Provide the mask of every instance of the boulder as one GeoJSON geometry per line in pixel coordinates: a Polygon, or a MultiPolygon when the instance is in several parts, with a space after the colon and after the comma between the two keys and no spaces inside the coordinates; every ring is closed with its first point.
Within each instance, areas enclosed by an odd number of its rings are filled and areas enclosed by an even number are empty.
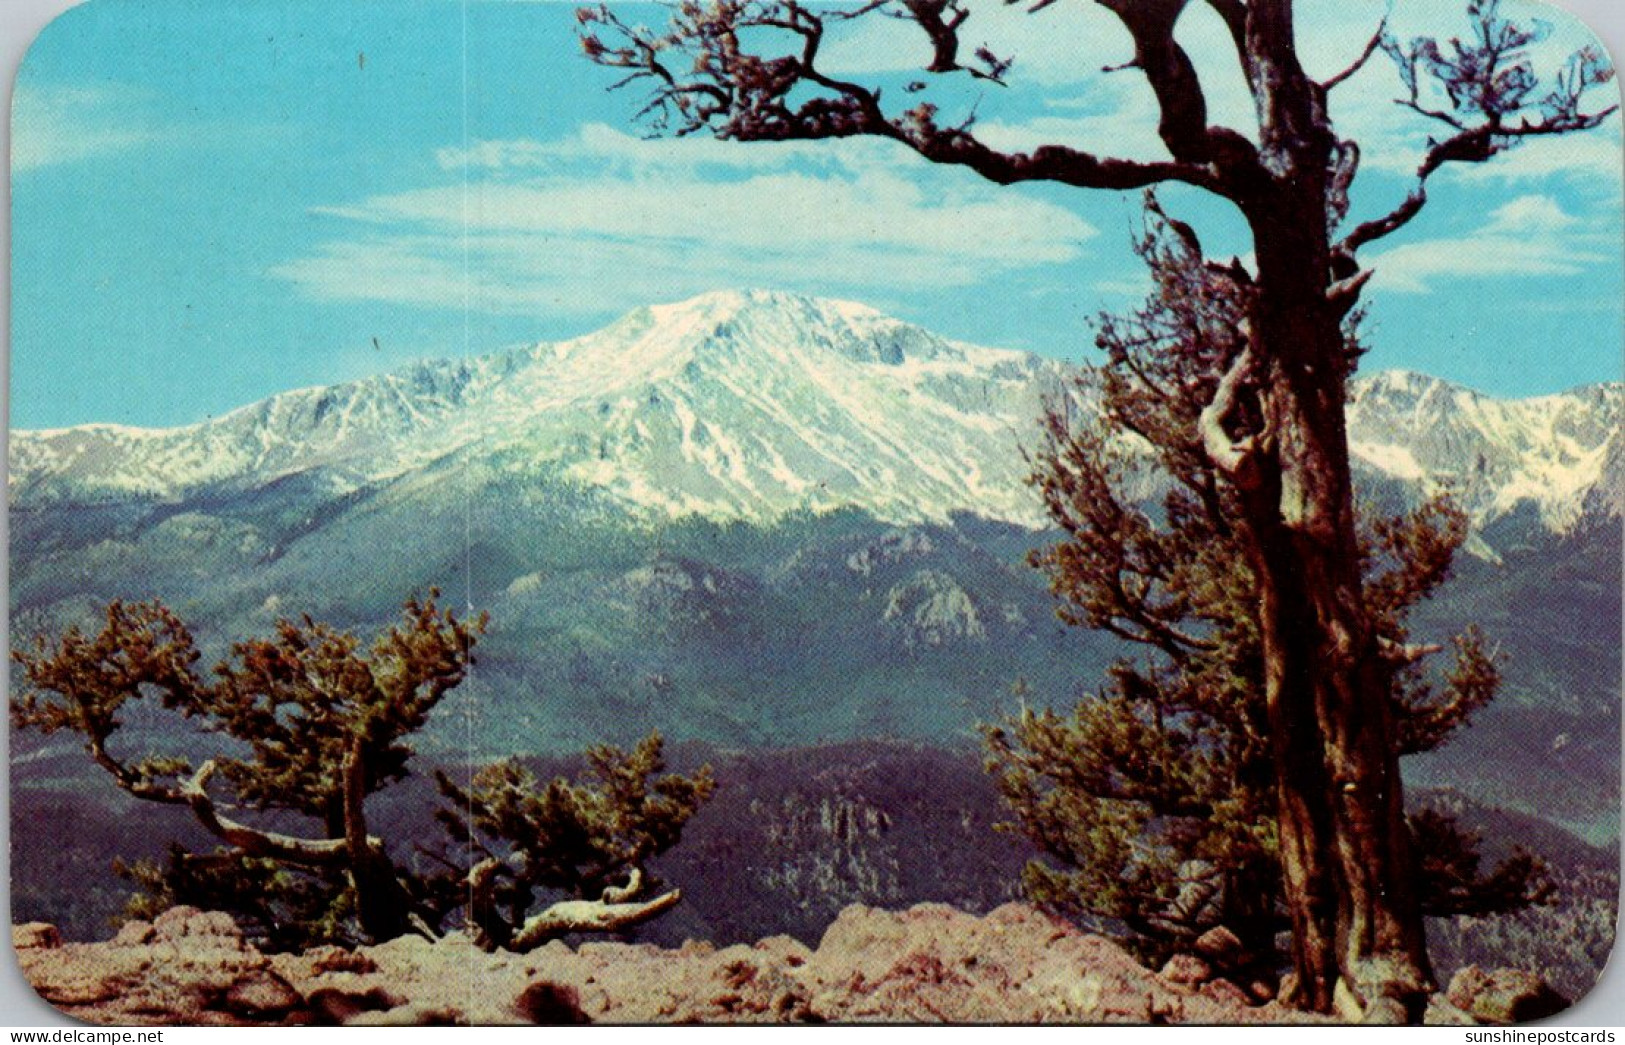
{"type": "Polygon", "coordinates": [[[1229,970],[1239,968],[1245,961],[1247,956],[1241,940],[1230,930],[1223,926],[1217,926],[1204,933],[1193,942],[1192,949],[1195,954],[1218,968],[1229,970]]]}
{"type": "Polygon", "coordinates": [[[1229,980],[1222,978],[1216,978],[1201,985],[1201,994],[1211,999],[1235,1006],[1249,1006],[1253,1003],[1247,992],[1229,980]]]}
{"type": "Polygon", "coordinates": [[[354,973],[368,973],[377,971],[377,963],[364,953],[331,945],[325,945],[312,948],[304,953],[304,957],[308,960],[311,974],[318,976],[327,973],[347,972],[354,973]]]}
{"type": "Polygon", "coordinates": [[[149,922],[138,920],[131,920],[122,925],[111,942],[113,946],[133,947],[146,945],[152,941],[156,935],[154,926],[149,922]]]}
{"type": "Polygon", "coordinates": [[[258,1021],[273,1021],[301,1007],[305,999],[285,980],[270,970],[261,969],[250,972],[229,987],[222,998],[222,1008],[226,1011],[258,1021]]]}
{"type": "Polygon", "coordinates": [[[1193,954],[1177,953],[1168,959],[1159,974],[1163,979],[1173,984],[1183,987],[1195,988],[1213,978],[1214,970],[1208,962],[1193,954]]]}
{"type": "Polygon", "coordinates": [[[1482,1023],[1511,1024],[1543,1019],[1569,1008],[1570,1001],[1531,971],[1501,968],[1488,972],[1473,964],[1458,971],[1452,978],[1446,993],[1449,1003],[1482,1023]]]}
{"type": "Polygon", "coordinates": [[[190,906],[177,906],[166,911],[155,919],[152,925],[156,940],[171,942],[210,941],[206,946],[228,946],[238,950],[246,946],[243,935],[229,914],[221,912],[206,912],[190,906]]]}

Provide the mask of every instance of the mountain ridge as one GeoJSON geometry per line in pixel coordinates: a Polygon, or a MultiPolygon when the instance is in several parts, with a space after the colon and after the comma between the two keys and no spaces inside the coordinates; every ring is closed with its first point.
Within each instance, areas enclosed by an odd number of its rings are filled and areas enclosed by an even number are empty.
{"type": "MultiPolygon", "coordinates": [[[[13,441],[11,492],[11,625],[14,644],[94,624],[109,600],[161,599],[192,623],[209,658],[295,612],[361,633],[389,626],[405,598],[436,588],[492,615],[459,728],[430,729],[423,750],[564,751],[660,729],[669,736],[747,747],[871,736],[961,738],[1003,711],[1017,681],[1035,706],[1068,706],[1125,652],[1110,636],[1062,627],[1044,578],[1026,564],[1054,533],[999,520],[1037,509],[1019,446],[1044,387],[1066,381],[1067,368],[1015,352],[961,345],[863,308],[783,295],[739,294],[641,310],[582,340],[409,369],[336,389],[310,389],[250,405],[207,433],[63,432],[13,441]],[[211,438],[235,454],[199,480],[196,462],[213,464],[211,438]],[[87,475],[117,499],[85,498],[87,475]],[[197,481],[165,492],[152,478],[197,481]],[[790,479],[775,478],[774,450],[790,479]]],[[[1480,527],[1454,581],[1416,615],[1417,641],[1443,643],[1474,622],[1506,645],[1506,692],[1463,737],[1416,767],[1417,777],[1599,834],[1618,832],[1619,565],[1620,444],[1616,387],[1507,407],[1433,379],[1401,374],[1356,386],[1354,450],[1393,444],[1410,456],[1420,477],[1360,466],[1360,494],[1377,511],[1400,510],[1464,460],[1480,527]],[[1594,468],[1608,478],[1503,512],[1500,492],[1560,469],[1594,468]]]]}
{"type": "MultiPolygon", "coordinates": [[[[300,473],[317,473],[335,494],[439,467],[448,483],[475,458],[502,459],[510,472],[551,475],[609,495],[637,516],[766,523],[791,513],[860,508],[887,522],[942,521],[964,511],[1036,529],[1044,521],[1025,481],[1024,449],[1036,445],[1042,403],[1068,389],[1083,411],[1093,408],[1095,388],[1066,364],[1027,353],[959,343],[856,303],[754,290],[721,292],[635,310],[595,332],[472,358],[431,361],[337,385],[290,390],[197,424],[161,430],[99,424],[12,434],[8,488],[12,507],[183,500],[209,488],[251,489],[300,473]]],[[[1449,485],[1480,526],[1532,509],[1535,526],[1561,535],[1589,514],[1618,515],[1625,386],[1606,383],[1529,399],[1500,399],[1414,371],[1388,371],[1354,381],[1349,408],[1351,452],[1367,477],[1421,493],[1449,485]]]]}

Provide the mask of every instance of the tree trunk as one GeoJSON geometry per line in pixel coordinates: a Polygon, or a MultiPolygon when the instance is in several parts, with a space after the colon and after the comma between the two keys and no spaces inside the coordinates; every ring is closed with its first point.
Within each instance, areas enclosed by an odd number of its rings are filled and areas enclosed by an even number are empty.
{"type": "Polygon", "coordinates": [[[368,834],[364,808],[366,787],[363,738],[356,737],[344,762],[344,833],[350,866],[349,871],[355,895],[357,921],[363,933],[377,943],[408,934],[414,929],[410,902],[392,862],[380,846],[375,846],[368,834]]]}
{"type": "Polygon", "coordinates": [[[1350,369],[1338,310],[1327,301],[1331,275],[1324,198],[1313,178],[1293,178],[1254,226],[1259,272],[1253,327],[1255,353],[1267,363],[1259,396],[1270,438],[1263,463],[1264,481],[1248,495],[1248,521],[1260,585],[1267,704],[1276,766],[1282,867],[1293,930],[1297,1003],[1354,1018],[1418,1021],[1431,985],[1388,698],[1388,678],[1364,604],[1345,423],[1346,383],[1350,369]]]}
{"type": "Polygon", "coordinates": [[[1258,396],[1267,439],[1260,449],[1259,480],[1246,496],[1254,566],[1259,579],[1267,703],[1276,770],[1282,872],[1294,931],[1295,1003],[1357,1019],[1419,1022],[1431,983],[1388,698],[1389,680],[1364,603],[1346,429],[1346,385],[1353,369],[1341,327],[1349,303],[1332,301],[1332,167],[1338,148],[1322,87],[1310,80],[1297,57],[1292,0],[1257,0],[1248,7],[1246,51],[1259,108],[1261,181],[1238,201],[1253,231],[1258,273],[1251,322],[1252,351],[1263,371],[1258,396]]]}

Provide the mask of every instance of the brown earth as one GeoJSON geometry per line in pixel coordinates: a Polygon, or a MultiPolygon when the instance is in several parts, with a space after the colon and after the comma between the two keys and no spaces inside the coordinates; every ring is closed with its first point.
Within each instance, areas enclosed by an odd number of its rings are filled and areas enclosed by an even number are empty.
{"type": "MultiPolygon", "coordinates": [[[[327,1024],[802,1023],[1247,1023],[1312,1022],[1315,1018],[1274,1005],[1263,984],[1237,984],[1219,976],[1212,963],[1193,955],[1158,974],[1143,968],[1123,948],[1023,906],[1011,903],[979,918],[936,904],[894,913],[855,905],[842,911],[814,950],[786,936],[722,948],[692,941],[676,949],[595,941],[572,947],[557,941],[526,955],[481,952],[457,934],[434,943],[413,936],[354,951],[325,946],[300,954],[260,954],[226,915],[178,906],[150,923],[130,922],[108,943],[62,943],[53,926],[36,923],[14,927],[14,943],[23,972],[42,997],[70,1017],[94,1023],[228,1025],[327,1024]]],[[[1440,997],[1429,1022],[1471,1022],[1465,1013],[1440,997]]],[[[1451,1001],[1473,1003],[1466,991],[1451,993],[1451,1001]]]]}

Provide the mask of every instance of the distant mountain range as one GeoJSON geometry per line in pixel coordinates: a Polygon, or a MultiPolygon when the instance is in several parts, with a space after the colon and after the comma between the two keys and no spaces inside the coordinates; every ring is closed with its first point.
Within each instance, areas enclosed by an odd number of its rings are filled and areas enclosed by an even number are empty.
{"type": "MultiPolygon", "coordinates": [[[[159,431],[104,425],[12,434],[9,453],[12,640],[86,621],[109,599],[162,597],[193,623],[211,653],[294,612],[365,630],[391,619],[403,598],[432,586],[493,615],[474,678],[458,691],[458,728],[438,727],[425,752],[567,751],[660,727],[674,738],[753,748],[881,736],[961,741],[1023,689],[1031,702],[1061,705],[1092,689],[1121,647],[1058,624],[1042,578],[1025,565],[1026,552],[1053,539],[1024,480],[1044,399],[1071,394],[1076,411],[1092,410],[1096,392],[1068,366],[1032,355],[953,342],[860,305],[750,290],[637,310],[596,334],[467,360],[433,362],[343,385],[289,392],[197,425],[159,431]]],[[[1537,399],[1502,402],[1419,374],[1387,373],[1356,382],[1348,418],[1363,496],[1392,505],[1447,484],[1475,518],[1474,557],[1421,618],[1421,631],[1438,638],[1480,621],[1508,653],[1506,694],[1475,728],[1417,770],[1484,801],[1551,816],[1595,838],[1617,831],[1621,506],[1625,496],[1621,386],[1601,385],[1537,399]]]]}
{"type": "MultiPolygon", "coordinates": [[[[185,500],[261,489],[293,476],[318,477],[334,496],[409,476],[454,498],[466,494],[468,472],[498,471],[515,482],[531,473],[605,497],[632,519],[683,518],[771,523],[791,513],[857,509],[887,523],[943,522],[959,512],[1029,526],[1041,525],[1020,449],[1034,444],[1041,402],[1069,388],[1086,411],[1094,398],[1089,384],[1074,387],[1068,367],[1027,354],[950,341],[861,305],[765,291],[734,291],[638,310],[592,335],[463,361],[438,361],[342,385],[288,392],[197,425],[161,430],[104,425],[12,434],[8,487],[13,508],[185,500]]],[[[1602,488],[1605,473],[1618,478],[1624,391],[1615,383],[1534,399],[1504,402],[1415,373],[1388,372],[1355,383],[1349,414],[1353,454],[1368,474],[1417,488],[1450,483],[1481,525],[1527,512],[1553,533],[1569,530],[1589,513],[1618,511],[1618,495],[1602,488]]]]}
{"type": "Polygon", "coordinates": [[[854,507],[885,521],[945,520],[954,511],[974,511],[993,519],[1032,519],[1016,445],[1039,414],[1040,397],[1063,387],[1065,370],[1026,354],[957,344],[858,305],[772,293],[717,293],[674,305],[640,309],[593,335],[467,361],[437,362],[340,386],[290,392],[199,425],[159,432],[97,425],[14,436],[10,486],[14,504],[97,503],[134,498],[174,501],[209,491],[254,489],[292,474],[321,470],[336,492],[412,474],[446,483],[447,496],[460,496],[459,474],[488,463],[516,481],[531,472],[607,496],[636,519],[685,517],[770,522],[792,511],[854,507]]]}

